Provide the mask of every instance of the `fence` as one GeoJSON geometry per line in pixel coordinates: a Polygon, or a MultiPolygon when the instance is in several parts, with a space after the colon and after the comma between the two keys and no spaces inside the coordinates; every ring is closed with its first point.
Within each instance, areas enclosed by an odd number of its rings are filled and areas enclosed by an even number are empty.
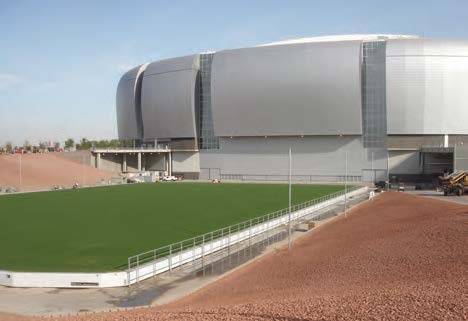
{"type": "MultiPolygon", "coordinates": [[[[349,182],[360,182],[362,179],[361,175],[321,175],[292,175],[291,180],[295,182],[343,182],[346,180],[349,182]]],[[[226,174],[222,173],[224,174],[220,174],[220,179],[223,180],[248,181],[289,181],[289,175],[274,175],[266,174],[268,175],[256,174],[226,174]]]]}
{"type": "Polygon", "coordinates": [[[243,241],[249,240],[258,235],[287,224],[290,216],[291,222],[296,221],[314,212],[344,200],[348,197],[363,193],[368,189],[366,188],[353,187],[348,189],[347,193],[342,191],[327,195],[287,208],[233,225],[210,232],[185,240],[132,256],[128,258],[127,283],[129,285],[159,274],[171,271],[182,266],[188,267],[193,269],[204,268],[206,262],[205,258],[209,255],[224,249],[230,250],[235,245],[243,241]]]}

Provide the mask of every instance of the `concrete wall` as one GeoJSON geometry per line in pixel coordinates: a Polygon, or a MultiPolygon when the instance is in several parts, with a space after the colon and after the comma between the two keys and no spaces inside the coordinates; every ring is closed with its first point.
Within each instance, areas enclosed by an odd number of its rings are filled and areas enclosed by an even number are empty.
{"type": "Polygon", "coordinates": [[[468,171],[468,146],[464,145],[457,145],[456,147],[455,145],[454,158],[454,169],[455,171],[460,170],[464,170],[468,171]]]}
{"type": "Polygon", "coordinates": [[[385,150],[364,149],[361,136],[308,136],[304,137],[271,137],[265,138],[253,137],[221,138],[220,143],[220,150],[200,150],[200,164],[201,170],[200,179],[212,179],[221,174],[266,175],[288,175],[289,167],[288,149],[292,148],[292,161],[293,175],[312,175],[337,176],[345,174],[345,153],[348,152],[348,176],[363,176],[363,171],[382,170],[377,172],[377,176],[386,176],[387,162],[387,154],[385,150]]]}
{"type": "Polygon", "coordinates": [[[175,173],[191,173],[200,172],[200,157],[198,152],[172,152],[172,171],[175,173]]]}
{"type": "MultiPolygon", "coordinates": [[[[103,170],[116,173],[120,173],[122,170],[122,155],[120,154],[101,154],[100,161],[100,169],[103,170]]],[[[94,162],[94,166],[97,167],[97,162],[96,155],[93,155],[94,162]]]]}
{"type": "Polygon", "coordinates": [[[94,167],[94,164],[93,159],[91,153],[89,150],[79,150],[75,151],[59,153],[54,154],[60,157],[82,164],[86,164],[85,165],[94,167]]]}
{"type": "Polygon", "coordinates": [[[421,161],[422,163],[421,155],[420,151],[389,151],[389,170],[391,174],[419,174],[422,172],[421,161]]]}
{"type": "Polygon", "coordinates": [[[145,154],[143,157],[145,165],[145,169],[148,171],[164,171],[165,169],[165,155],[168,155],[166,154],[145,154]]]}

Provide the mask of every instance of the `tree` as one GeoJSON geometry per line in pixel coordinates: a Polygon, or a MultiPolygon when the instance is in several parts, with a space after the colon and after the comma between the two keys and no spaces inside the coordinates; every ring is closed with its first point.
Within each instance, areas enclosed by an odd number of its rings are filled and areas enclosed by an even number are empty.
{"type": "Polygon", "coordinates": [[[5,146],[5,148],[8,153],[12,151],[13,147],[12,148],[12,144],[11,142],[7,142],[5,146]]]}
{"type": "Polygon", "coordinates": [[[55,149],[60,148],[60,144],[61,146],[60,142],[55,142],[54,144],[54,148],[57,148],[55,149]]]}
{"type": "Polygon", "coordinates": [[[79,144],[76,145],[76,149],[81,150],[86,150],[91,148],[93,144],[93,142],[92,141],[88,141],[86,138],[82,138],[79,144]]]}
{"type": "Polygon", "coordinates": [[[64,147],[68,149],[73,149],[71,148],[75,147],[75,144],[73,139],[72,138],[68,138],[65,142],[64,147]]]}
{"type": "Polygon", "coordinates": [[[23,149],[27,151],[32,151],[32,146],[28,140],[25,140],[24,144],[23,145],[23,149]]]}

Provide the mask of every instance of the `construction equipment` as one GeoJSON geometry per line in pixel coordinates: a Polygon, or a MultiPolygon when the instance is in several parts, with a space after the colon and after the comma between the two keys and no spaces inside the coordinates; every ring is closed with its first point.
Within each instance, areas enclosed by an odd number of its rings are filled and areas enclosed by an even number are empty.
{"type": "Polygon", "coordinates": [[[452,194],[456,195],[461,196],[468,190],[468,171],[457,171],[447,176],[439,176],[439,182],[443,191],[445,196],[452,194]]]}

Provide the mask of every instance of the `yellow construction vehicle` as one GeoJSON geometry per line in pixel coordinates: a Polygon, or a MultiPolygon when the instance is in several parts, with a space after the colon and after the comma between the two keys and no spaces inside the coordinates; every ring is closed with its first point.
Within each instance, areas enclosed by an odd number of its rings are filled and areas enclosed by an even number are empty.
{"type": "Polygon", "coordinates": [[[439,182],[443,191],[445,196],[452,194],[456,195],[461,196],[468,190],[468,171],[457,171],[447,176],[439,176],[439,182]]]}

